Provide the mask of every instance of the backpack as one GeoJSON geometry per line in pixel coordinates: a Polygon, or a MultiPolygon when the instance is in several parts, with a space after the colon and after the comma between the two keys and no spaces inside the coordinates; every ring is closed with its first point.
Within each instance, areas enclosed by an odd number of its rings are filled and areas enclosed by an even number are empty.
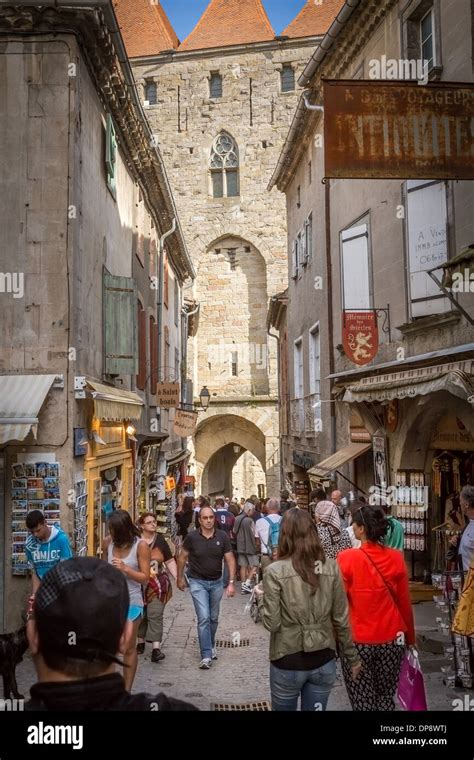
{"type": "Polygon", "coordinates": [[[269,531],[267,545],[267,549],[268,555],[274,558],[275,553],[278,548],[281,520],[277,521],[271,521],[266,515],[264,519],[265,519],[269,525],[269,531]]]}

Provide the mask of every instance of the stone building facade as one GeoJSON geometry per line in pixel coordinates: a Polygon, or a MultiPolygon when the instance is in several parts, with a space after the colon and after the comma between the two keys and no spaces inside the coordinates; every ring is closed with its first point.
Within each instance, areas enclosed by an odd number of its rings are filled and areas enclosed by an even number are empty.
{"type": "MultiPolygon", "coordinates": [[[[473,298],[469,282],[454,295],[456,304],[430,278],[427,270],[445,264],[436,274],[449,283],[449,272],[472,273],[474,230],[472,216],[474,189],[471,181],[407,179],[326,179],[321,137],[324,133],[324,113],[306,108],[302,98],[270,184],[287,195],[289,290],[286,329],[291,425],[281,444],[284,470],[293,478],[332,482],[346,492],[356,485],[367,498],[379,475],[373,462],[384,460],[386,485],[412,485],[412,479],[429,487],[429,504],[423,534],[420,522],[407,522],[406,534],[412,574],[421,577],[423,568],[444,560],[435,551],[432,529],[445,523],[447,496],[459,496],[459,486],[472,482],[474,457],[473,394],[474,383],[473,298]],[[343,351],[343,312],[365,309],[386,310],[378,313],[379,345],[375,358],[359,367],[343,351]],[[313,220],[311,249],[299,244],[308,218],[313,220]],[[317,465],[301,468],[293,455],[302,448],[317,465]],[[305,414],[307,400],[318,412],[319,421],[305,414]]],[[[311,61],[300,80],[308,89],[309,102],[322,105],[322,79],[368,80],[375,61],[421,58],[421,25],[430,32],[434,47],[424,49],[431,83],[473,82],[472,7],[463,0],[383,0],[363,0],[357,4],[346,4],[333,44],[319,61],[311,61]]],[[[278,328],[278,311],[269,311],[270,324],[278,328]]],[[[279,328],[283,352],[284,330],[279,328]]]]}
{"type": "MultiPolygon", "coordinates": [[[[163,42],[163,14],[148,16],[148,28],[156,24],[157,54],[150,55],[148,42],[137,55],[138,20],[129,1],[119,0],[116,10],[127,45],[133,52],[133,69],[152,129],[159,133],[159,144],[169,174],[189,251],[197,273],[192,296],[200,305],[199,326],[189,350],[190,373],[193,378],[195,399],[204,384],[211,393],[210,411],[199,415],[194,454],[198,489],[211,494],[236,491],[277,493],[280,488],[278,402],[275,341],[269,340],[266,328],[266,308],[271,295],[287,286],[285,202],[282,195],[266,189],[290,124],[299,95],[296,81],[341,2],[318,6],[308,1],[303,20],[276,38],[260,0],[217,2],[212,0],[195,29],[179,47],[170,31],[163,42]]],[[[139,18],[142,22],[145,9],[140,6],[139,18]]]]}

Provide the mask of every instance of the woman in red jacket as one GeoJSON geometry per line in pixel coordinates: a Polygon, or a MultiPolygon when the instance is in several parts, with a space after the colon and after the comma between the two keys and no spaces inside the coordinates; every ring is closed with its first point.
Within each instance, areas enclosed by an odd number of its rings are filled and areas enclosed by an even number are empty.
{"type": "Polygon", "coordinates": [[[387,528],[387,519],[382,509],[361,503],[352,507],[354,535],[362,544],[360,549],[347,549],[337,556],[347,592],[353,638],[362,663],[362,670],[356,681],[352,679],[349,665],[343,660],[343,674],[352,709],[358,711],[391,711],[395,709],[394,697],[398,683],[401,665],[406,646],[415,646],[414,618],[409,593],[408,576],[402,552],[382,545],[387,528]]]}

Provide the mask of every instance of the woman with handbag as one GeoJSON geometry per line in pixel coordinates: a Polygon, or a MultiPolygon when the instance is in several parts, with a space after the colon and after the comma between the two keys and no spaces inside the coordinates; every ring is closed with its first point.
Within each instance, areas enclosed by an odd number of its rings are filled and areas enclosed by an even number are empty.
{"type": "Polygon", "coordinates": [[[177,569],[176,562],[164,537],[156,532],[157,524],[154,514],[150,512],[145,512],[140,516],[138,523],[141,535],[150,548],[151,556],[150,578],[145,590],[145,603],[144,614],[138,630],[137,654],[143,654],[145,650],[145,640],[152,641],[151,662],[157,663],[164,659],[165,655],[161,651],[161,644],[163,636],[163,621],[165,606],[172,596],[172,587],[168,572],[176,579],[177,575],[177,569]]]}
{"type": "Polygon", "coordinates": [[[340,572],[334,560],[326,558],[308,512],[293,507],[286,511],[281,522],[278,549],[278,559],[268,566],[263,576],[263,625],[271,632],[270,645],[270,683],[273,711],[296,711],[299,696],[302,711],[322,711],[326,709],[329,696],[336,679],[336,648],[337,644],[347,660],[352,677],[357,677],[360,669],[360,660],[352,640],[348,615],[347,600],[340,572]]]}
{"type": "Polygon", "coordinates": [[[394,699],[406,646],[415,646],[414,620],[409,591],[408,576],[403,555],[400,551],[384,546],[383,542],[388,526],[384,511],[379,507],[372,507],[360,502],[352,505],[354,536],[361,541],[360,549],[349,549],[339,554],[337,559],[344,581],[348,599],[353,638],[362,662],[362,671],[357,681],[351,680],[349,663],[343,660],[343,674],[352,709],[358,711],[393,711],[395,707],[394,699]]]}

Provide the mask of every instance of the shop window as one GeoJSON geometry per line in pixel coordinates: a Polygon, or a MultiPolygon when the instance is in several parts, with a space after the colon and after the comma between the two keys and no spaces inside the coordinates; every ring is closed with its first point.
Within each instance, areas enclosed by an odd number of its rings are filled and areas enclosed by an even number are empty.
{"type": "Polygon", "coordinates": [[[149,336],[150,344],[150,392],[153,396],[156,394],[158,379],[158,327],[155,318],[151,315],[149,322],[150,338],[149,336]]]}
{"type": "Polygon", "coordinates": [[[446,182],[409,180],[406,184],[407,206],[406,222],[408,253],[410,316],[414,318],[451,311],[451,304],[428,274],[428,271],[446,262],[448,258],[447,215],[447,187],[446,182]]]}
{"type": "Polygon", "coordinates": [[[211,98],[221,98],[223,94],[223,88],[222,77],[219,72],[211,72],[211,76],[209,81],[210,95],[211,98]]]}
{"type": "Polygon", "coordinates": [[[372,296],[370,280],[371,276],[371,268],[369,244],[369,230],[368,223],[359,223],[341,232],[341,263],[342,285],[342,299],[344,311],[356,311],[372,308],[372,296]]]}
{"type": "Polygon", "coordinates": [[[139,390],[145,390],[147,375],[146,350],[146,314],[142,305],[138,300],[138,374],[136,378],[136,385],[139,390]]]}
{"type": "Polygon", "coordinates": [[[281,92],[291,92],[295,90],[295,72],[291,64],[285,64],[282,68],[280,74],[281,92]]]}
{"type": "Polygon", "coordinates": [[[235,197],[239,195],[239,156],[237,144],[234,140],[228,133],[222,132],[214,141],[211,152],[210,166],[212,189],[212,194],[214,198],[231,197],[235,197]]]}
{"type": "Polygon", "coordinates": [[[118,277],[112,276],[104,269],[103,288],[104,360],[104,374],[109,375],[135,375],[138,369],[137,335],[138,331],[136,286],[133,278],[118,277]]]}

